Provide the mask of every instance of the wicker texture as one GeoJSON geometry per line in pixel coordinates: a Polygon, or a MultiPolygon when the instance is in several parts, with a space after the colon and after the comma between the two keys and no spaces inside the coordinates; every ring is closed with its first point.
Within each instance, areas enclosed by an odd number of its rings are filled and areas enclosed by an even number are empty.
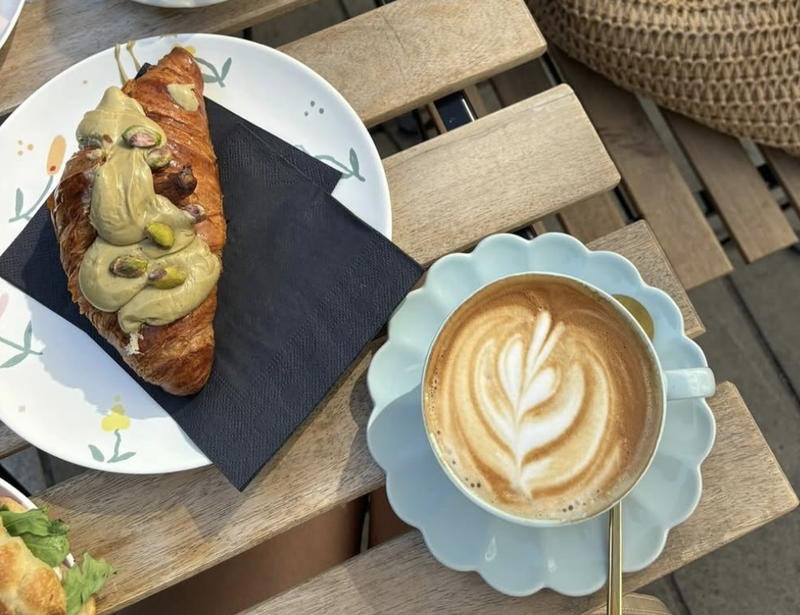
{"type": "Polygon", "coordinates": [[[527,0],[535,19],[550,42],[560,47],[569,55],[607,77],[620,86],[651,98],[664,107],[678,112],[720,131],[783,149],[800,156],[800,0],[527,0]]]}

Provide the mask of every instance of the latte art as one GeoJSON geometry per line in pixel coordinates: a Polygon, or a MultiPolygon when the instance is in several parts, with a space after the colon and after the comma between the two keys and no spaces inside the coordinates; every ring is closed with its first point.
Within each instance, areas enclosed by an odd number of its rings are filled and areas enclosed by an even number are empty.
{"type": "Polygon", "coordinates": [[[655,365],[637,335],[610,304],[576,284],[561,278],[531,275],[511,278],[484,289],[454,313],[434,346],[426,374],[425,420],[440,456],[452,474],[481,499],[516,516],[565,520],[583,517],[605,507],[609,496],[621,489],[638,459],[648,459],[660,427],[648,419],[650,407],[655,407],[660,389],[649,384],[655,365]]]}

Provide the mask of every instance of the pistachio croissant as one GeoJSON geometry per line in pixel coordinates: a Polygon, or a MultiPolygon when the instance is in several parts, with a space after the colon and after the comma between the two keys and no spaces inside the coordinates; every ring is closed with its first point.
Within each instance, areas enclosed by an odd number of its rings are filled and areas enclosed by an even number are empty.
{"type": "Polygon", "coordinates": [[[127,82],[121,90],[109,87],[97,109],[87,113],[77,130],[80,149],[68,162],[58,188],[48,202],[72,298],[101,335],[119,351],[128,365],[142,378],[177,396],[199,392],[209,377],[214,355],[214,320],[222,250],[227,237],[216,159],[210,138],[204,102],[202,74],[190,53],[177,47],[140,77],[127,82]]]}

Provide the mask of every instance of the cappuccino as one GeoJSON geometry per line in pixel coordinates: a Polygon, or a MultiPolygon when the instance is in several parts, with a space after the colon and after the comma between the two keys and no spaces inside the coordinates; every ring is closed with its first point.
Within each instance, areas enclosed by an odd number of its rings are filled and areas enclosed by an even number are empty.
{"type": "Polygon", "coordinates": [[[568,278],[541,274],[526,274],[503,279],[477,292],[451,315],[434,342],[426,366],[423,387],[425,424],[439,461],[466,490],[488,505],[517,518],[569,522],[598,514],[623,496],[640,476],[652,456],[660,433],[663,396],[659,367],[650,350],[621,308],[590,288],[568,278]]]}

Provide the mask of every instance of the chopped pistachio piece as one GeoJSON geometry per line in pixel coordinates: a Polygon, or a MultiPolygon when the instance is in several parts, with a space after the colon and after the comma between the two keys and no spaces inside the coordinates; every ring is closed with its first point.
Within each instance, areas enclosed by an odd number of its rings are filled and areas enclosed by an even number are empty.
{"type": "Polygon", "coordinates": [[[141,125],[134,125],[129,127],[124,131],[122,136],[124,141],[130,146],[140,148],[160,147],[162,144],[162,135],[157,131],[149,127],[141,125]]]}
{"type": "Polygon", "coordinates": [[[187,277],[186,273],[176,267],[168,266],[168,267],[157,269],[149,274],[148,279],[150,285],[156,288],[165,290],[174,288],[184,283],[187,277]]]}
{"type": "Polygon", "coordinates": [[[184,213],[191,218],[193,223],[197,223],[207,218],[204,208],[198,203],[194,203],[185,206],[181,208],[184,213]]]}
{"type": "Polygon", "coordinates": [[[172,158],[171,153],[167,147],[159,147],[149,151],[146,156],[146,161],[151,170],[157,170],[168,165],[172,158]]]}
{"type": "Polygon", "coordinates": [[[139,277],[145,273],[147,268],[148,262],[146,259],[132,255],[125,255],[117,258],[112,262],[109,268],[113,274],[120,277],[131,278],[139,277]]]}
{"type": "Polygon", "coordinates": [[[146,230],[147,236],[157,245],[164,248],[171,248],[174,243],[174,232],[172,228],[167,225],[162,223],[155,222],[147,225],[146,230]]]}

